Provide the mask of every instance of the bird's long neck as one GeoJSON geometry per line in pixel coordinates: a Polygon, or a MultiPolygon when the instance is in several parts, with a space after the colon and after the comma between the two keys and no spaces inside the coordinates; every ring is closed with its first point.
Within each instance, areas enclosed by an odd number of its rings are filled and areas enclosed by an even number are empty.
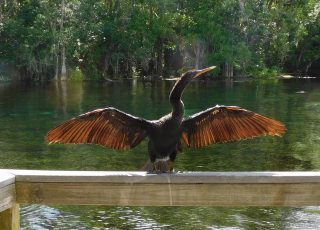
{"type": "Polygon", "coordinates": [[[185,76],[183,76],[176,82],[173,88],[170,93],[169,99],[172,106],[172,116],[175,117],[182,118],[184,114],[184,105],[181,98],[184,90],[185,88],[192,79],[192,78],[185,76]]]}

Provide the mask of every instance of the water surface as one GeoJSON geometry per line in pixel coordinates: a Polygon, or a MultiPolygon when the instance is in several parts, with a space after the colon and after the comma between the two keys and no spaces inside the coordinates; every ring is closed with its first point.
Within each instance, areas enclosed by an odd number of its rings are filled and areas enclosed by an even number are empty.
{"type": "MultiPolygon", "coordinates": [[[[75,170],[140,170],[148,158],[146,140],[133,150],[120,152],[93,145],[48,145],[43,141],[46,132],[61,122],[85,112],[101,107],[112,106],[135,115],[150,119],[155,119],[169,112],[168,94],[174,82],[170,81],[142,82],[136,81],[125,81],[109,83],[94,82],[90,83],[0,83],[0,168],[75,170]]],[[[185,149],[183,154],[177,155],[176,168],[180,171],[277,171],[320,170],[320,81],[312,79],[286,79],[288,80],[194,82],[185,90],[184,98],[187,116],[217,104],[228,105],[237,105],[282,121],[289,129],[283,138],[266,137],[224,144],[218,144],[200,149],[185,149]]],[[[294,228],[315,229],[320,225],[319,207],[281,208],[269,208],[249,207],[245,208],[205,207],[118,207],[29,205],[22,207],[22,229],[228,229],[290,229],[294,228]]]]}

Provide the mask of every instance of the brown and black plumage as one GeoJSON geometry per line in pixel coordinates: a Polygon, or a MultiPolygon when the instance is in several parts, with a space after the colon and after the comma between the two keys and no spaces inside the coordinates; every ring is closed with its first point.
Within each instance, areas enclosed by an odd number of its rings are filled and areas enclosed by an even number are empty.
{"type": "Polygon", "coordinates": [[[280,122],[251,111],[235,106],[216,106],[195,114],[188,118],[184,118],[184,105],[181,99],[184,89],[194,78],[199,77],[215,68],[213,66],[202,70],[192,70],[185,73],[176,83],[170,93],[169,100],[172,106],[172,112],[166,115],[157,120],[148,120],[131,115],[111,107],[99,109],[86,113],[65,122],[48,132],[46,139],[50,143],[71,143],[80,144],[84,143],[97,144],[107,147],[119,150],[124,150],[133,148],[148,136],[148,151],[152,167],[149,171],[159,172],[156,162],[163,160],[169,160],[169,171],[173,171],[173,164],[177,154],[181,149],[181,140],[189,147],[203,147],[211,144],[246,139],[265,135],[280,136],[284,134],[286,130],[285,126],[280,122]]]}

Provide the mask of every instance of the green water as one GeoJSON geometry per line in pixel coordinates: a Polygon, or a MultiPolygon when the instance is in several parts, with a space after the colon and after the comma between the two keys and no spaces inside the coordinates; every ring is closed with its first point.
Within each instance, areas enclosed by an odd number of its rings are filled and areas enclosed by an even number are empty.
{"type": "MultiPolygon", "coordinates": [[[[137,116],[142,116],[148,119],[155,119],[169,112],[168,94],[174,82],[170,81],[144,82],[132,81],[107,83],[74,83],[70,84],[44,83],[0,83],[0,168],[75,170],[139,170],[147,160],[146,141],[130,151],[119,152],[92,145],[48,145],[43,141],[47,131],[59,123],[74,116],[100,107],[113,106],[137,116]]],[[[253,171],[320,170],[320,81],[312,79],[287,79],[289,80],[195,82],[189,85],[184,95],[186,114],[190,115],[217,104],[237,105],[282,121],[289,129],[283,138],[267,137],[231,143],[214,145],[201,149],[185,149],[183,154],[178,155],[175,168],[180,171],[253,171]]],[[[316,229],[320,224],[320,209],[316,207],[288,208],[261,208],[183,207],[141,207],[49,206],[31,205],[22,207],[21,229],[278,229],[305,228],[316,229]]]]}

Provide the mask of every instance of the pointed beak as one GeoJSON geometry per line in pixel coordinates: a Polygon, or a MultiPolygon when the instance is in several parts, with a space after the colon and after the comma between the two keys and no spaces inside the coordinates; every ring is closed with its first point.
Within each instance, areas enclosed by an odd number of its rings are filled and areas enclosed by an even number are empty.
{"type": "Polygon", "coordinates": [[[212,67],[208,67],[204,69],[198,70],[196,70],[196,75],[192,78],[196,78],[203,75],[204,74],[216,68],[216,66],[210,66],[212,67]]]}

